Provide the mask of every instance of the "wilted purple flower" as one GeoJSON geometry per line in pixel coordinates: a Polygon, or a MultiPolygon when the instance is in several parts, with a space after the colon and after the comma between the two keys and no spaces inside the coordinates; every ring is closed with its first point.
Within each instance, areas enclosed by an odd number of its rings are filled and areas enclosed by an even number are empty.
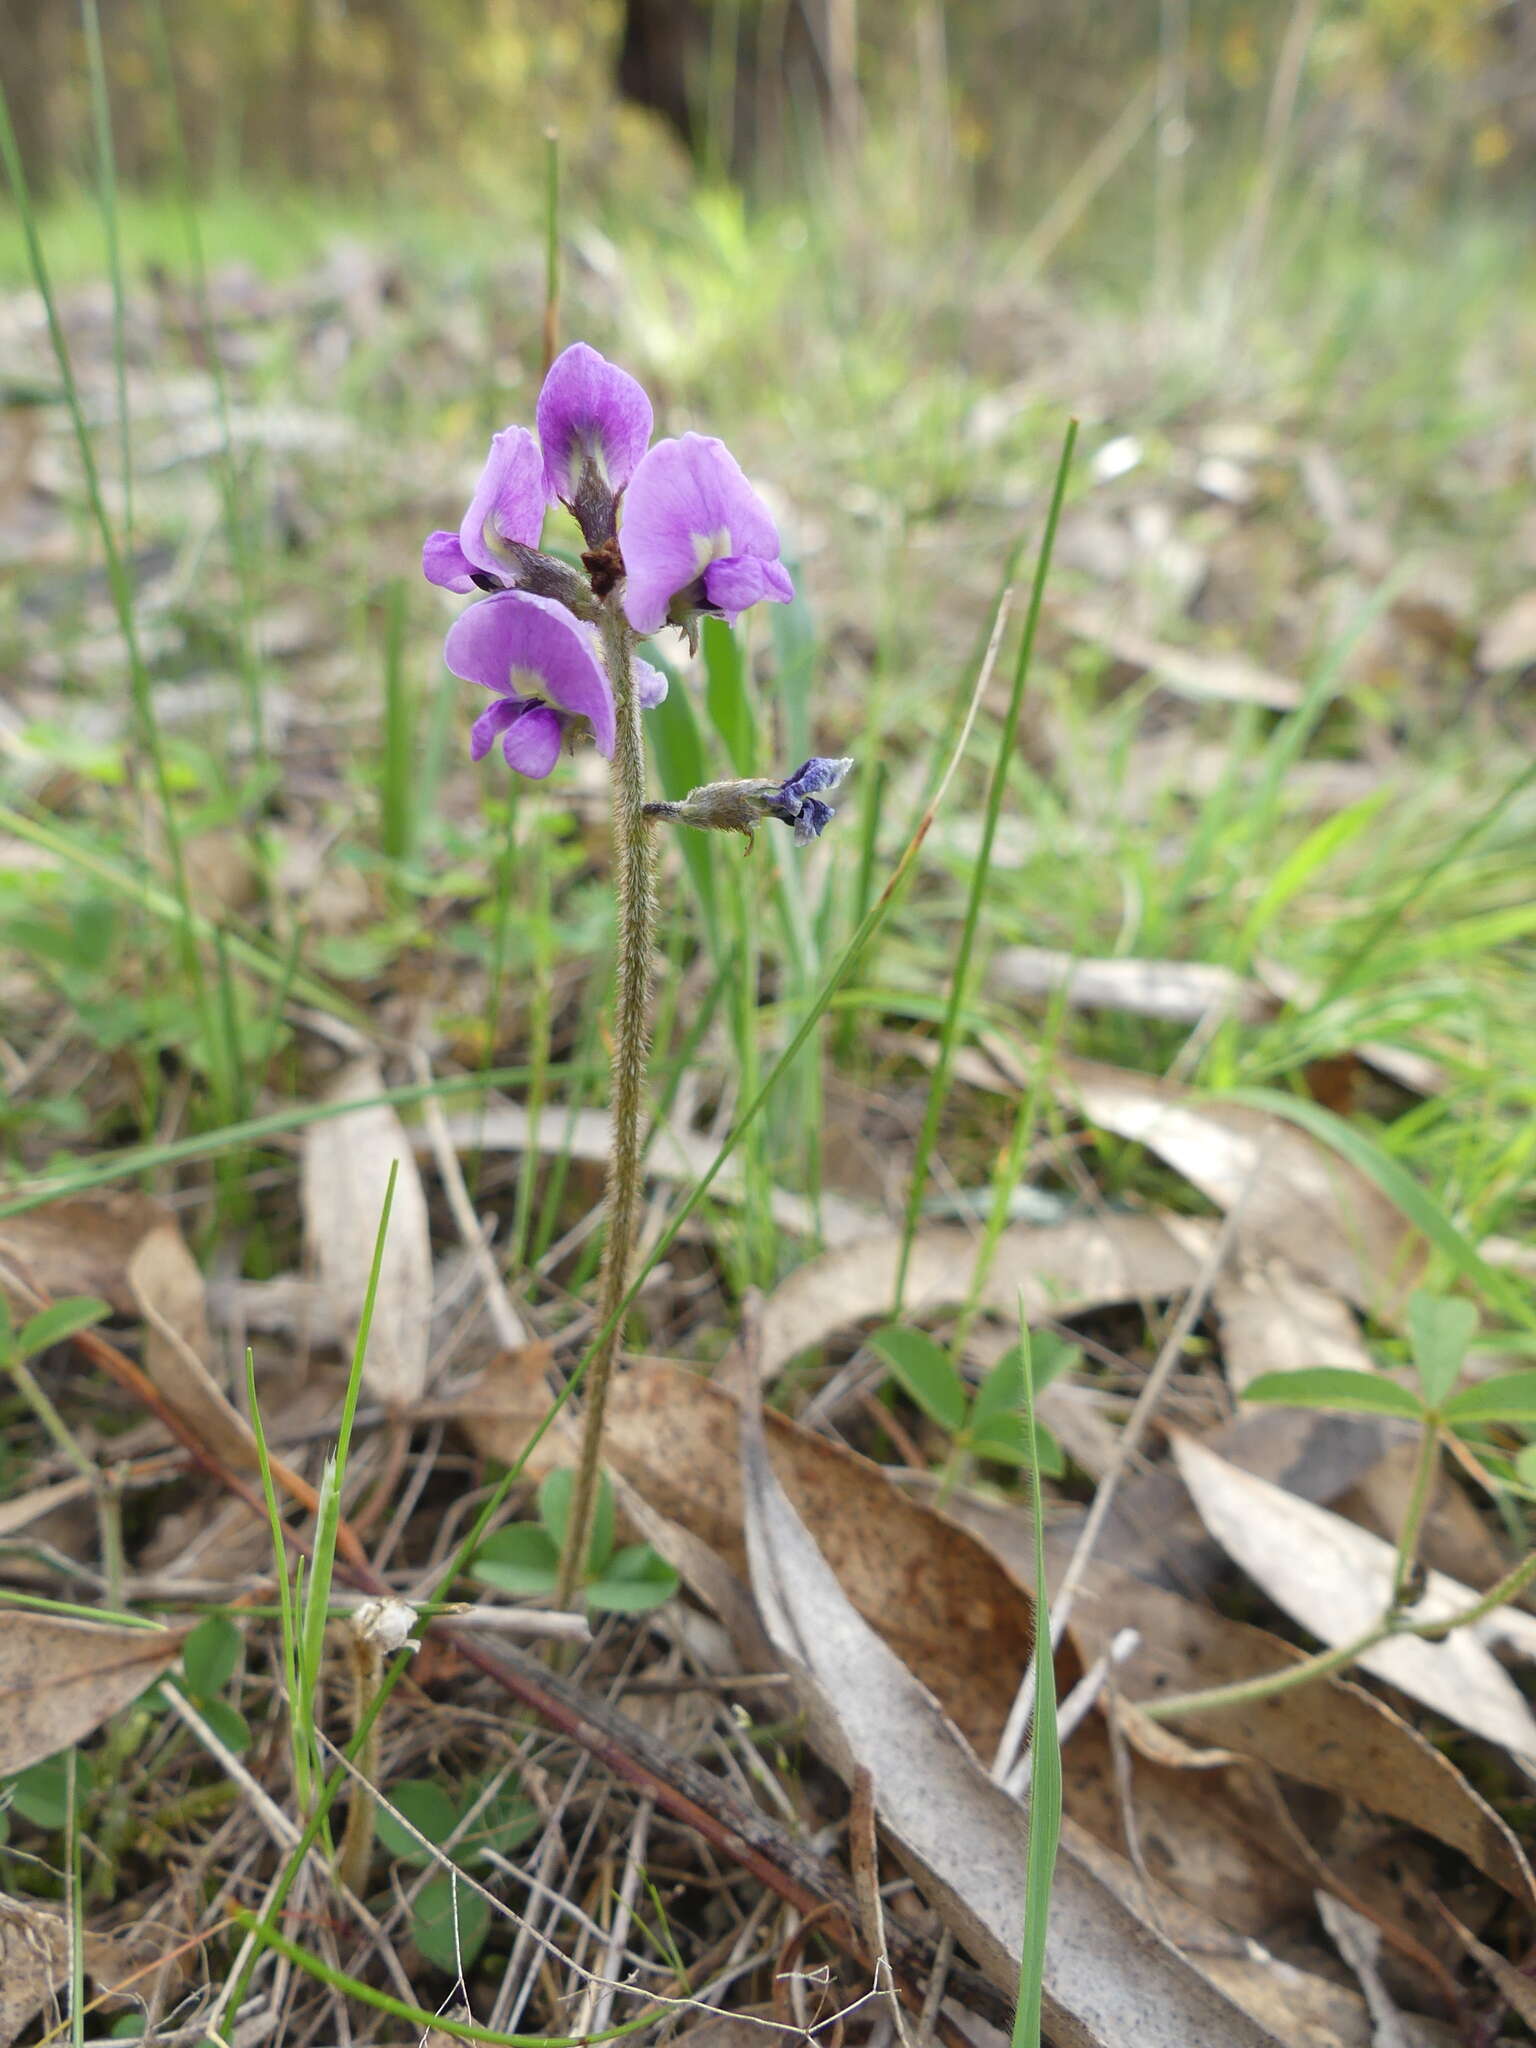
{"type": "Polygon", "coordinates": [[[789,602],[794,594],[791,579],[779,560],[780,540],[772,518],[721,441],[690,432],[679,439],[659,442],[641,458],[628,485],[621,541],[627,580],[623,606],[633,629],[643,636],[661,629],[675,609],[720,614],[729,623],[758,600],[789,602]]]}
{"type": "Polygon", "coordinates": [[[813,757],[783,782],[760,778],[716,782],[692,789],[680,802],[649,802],[643,807],[647,817],[671,819],[704,830],[740,831],[747,839],[750,853],[756,827],[767,817],[793,826],[797,844],[804,845],[819,837],[836,812],[814,792],[834,789],[855,764],[850,756],[836,759],[813,757]]]}
{"type": "Polygon", "coordinates": [[[783,822],[793,825],[797,844],[804,845],[820,836],[835,814],[834,808],[822,801],[817,793],[835,789],[854,765],[852,757],[831,758],[811,757],[779,786],[776,796],[769,804],[769,814],[783,822]]]}
{"type": "Polygon", "coordinates": [[[493,437],[486,464],[457,536],[442,530],[429,536],[423,548],[423,571],[429,581],[462,594],[475,587],[494,591],[517,579],[525,555],[538,547],[547,501],[544,461],[534,436],[522,427],[509,427],[493,437]]]}
{"type": "Polygon", "coordinates": [[[575,716],[589,721],[599,752],[611,757],[615,730],[614,696],[597,652],[595,635],[557,602],[520,591],[505,591],[470,606],[450,627],[443,652],[449,671],[495,693],[494,700],[475,722],[471,742],[472,758],[481,759],[499,735],[508,765],[531,778],[546,777],[557,761],[565,728],[575,716]]]}
{"type": "Polygon", "coordinates": [[[548,493],[571,508],[591,548],[612,537],[615,526],[614,507],[649,444],[653,422],[652,406],[640,383],[582,342],[566,348],[548,370],[537,402],[536,417],[548,493]]]}

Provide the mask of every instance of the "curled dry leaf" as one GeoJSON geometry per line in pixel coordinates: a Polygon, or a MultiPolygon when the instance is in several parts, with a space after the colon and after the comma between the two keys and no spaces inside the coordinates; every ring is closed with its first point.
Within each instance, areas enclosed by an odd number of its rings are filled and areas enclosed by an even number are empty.
{"type": "MultiPolygon", "coordinates": [[[[981,1299],[984,1307],[1013,1320],[1021,1294],[1030,1317],[1069,1315],[1120,1302],[1166,1296],[1192,1286],[1214,1239],[1213,1227],[1199,1220],[1114,1213],[1050,1226],[1017,1225],[1003,1231],[981,1299]]],[[[763,1304],[761,1374],[769,1382],[793,1356],[859,1320],[889,1313],[900,1255],[901,1233],[892,1228],[802,1264],[763,1304]]],[[[962,1303],[968,1296],[977,1247],[976,1236],[962,1228],[945,1227],[921,1231],[914,1237],[905,1291],[907,1311],[927,1313],[962,1303]]]]}
{"type": "MultiPolygon", "coordinates": [[[[13,1266],[31,1285],[54,1299],[90,1295],[105,1301],[118,1315],[137,1316],[140,1310],[126,1273],[134,1251],[152,1231],[161,1228],[177,1229],[171,1210],[146,1195],[125,1191],[101,1191],[0,1219],[0,1285],[5,1265],[13,1266]]],[[[17,1307],[30,1313],[28,1301],[18,1298],[17,1307]]]]}
{"type": "MultiPolygon", "coordinates": [[[[1023,1929],[1027,1826],[1024,1810],[988,1778],[935,1699],[856,1611],[772,1472],[756,1407],[749,1403],[742,1421],[743,1498],[752,1584],[770,1636],[795,1682],[813,1744],[850,1785],[860,1767],[871,1772],[879,1817],[931,1904],[996,1985],[1016,1987],[1023,1929]]],[[[1229,2048],[1279,2048],[1277,2040],[1123,1903],[1080,1855],[1069,1829],[1058,1858],[1045,1960],[1044,2003],[1049,2037],[1079,2048],[1179,2048],[1210,2040],[1229,2048]]]]}
{"type": "MultiPolygon", "coordinates": [[[[58,1908],[35,1901],[0,1897],[0,2048],[9,2048],[70,1976],[70,1931],[67,1916],[58,1908]]],[[[86,1929],[83,1940],[85,1970],[104,1992],[126,1979],[132,1966],[119,1940],[86,1929]]]]}
{"type": "Polygon", "coordinates": [[[302,1192],[306,1234],[317,1258],[322,1284],[347,1344],[354,1340],[366,1300],[383,1202],[392,1165],[398,1170],[363,1373],[364,1384],[375,1399],[406,1409],[421,1397],[426,1385],[433,1290],[428,1207],[409,1134],[391,1105],[370,1100],[384,1091],[383,1075],[372,1057],[350,1062],[326,1098],[368,1105],[310,1126],[305,1133],[302,1160],[302,1192]]]}
{"type": "Polygon", "coordinates": [[[0,1628],[0,1776],[10,1775],[81,1740],[139,1696],[179,1654],[189,1629],[138,1629],[26,1612],[9,1612],[0,1628]]]}
{"type": "MultiPolygon", "coordinates": [[[[1377,1624],[1389,1600],[1394,1568],[1393,1546],[1342,1517],[1243,1471],[1186,1436],[1173,1443],[1180,1471],[1206,1526],[1230,1556],[1290,1616],[1326,1644],[1341,1646],[1377,1624]]],[[[1516,1685],[1487,1647],[1489,1640],[1522,1638],[1533,1632],[1530,1618],[1511,1610],[1436,1641],[1405,1635],[1387,1639],[1361,1654],[1360,1665],[1464,1728],[1506,1748],[1522,1767],[1536,1776],[1536,1720],[1516,1685]]],[[[1441,1574],[1432,1571],[1413,1614],[1424,1621],[1446,1618],[1470,1607],[1478,1596],[1441,1574]]]]}
{"type": "MultiPolygon", "coordinates": [[[[772,1413],[766,1422],[775,1466],[860,1614],[923,1679],[976,1746],[990,1754],[1001,1733],[1032,1644],[1032,1601],[1006,1570],[973,1536],[895,1488],[879,1466],[772,1413]]],[[[629,1368],[613,1381],[605,1423],[604,1460],[656,1513],[701,1541],[741,1579],[746,1577],[736,1403],[719,1388],[680,1368],[645,1363],[629,1368]]],[[[517,1459],[550,1404],[541,1369],[516,1360],[491,1368],[462,1398],[459,1418],[480,1451],[509,1463],[517,1459]]],[[[572,1452],[550,1442],[553,1430],[534,1451],[529,1473],[568,1461],[572,1452]]],[[[670,1560],[688,1576],[689,1555],[680,1547],[670,1560]]],[[[647,1528],[647,1538],[663,1548],[661,1534],[647,1528]]],[[[698,1585],[702,1598],[711,1599],[711,1585],[698,1585]]]]}

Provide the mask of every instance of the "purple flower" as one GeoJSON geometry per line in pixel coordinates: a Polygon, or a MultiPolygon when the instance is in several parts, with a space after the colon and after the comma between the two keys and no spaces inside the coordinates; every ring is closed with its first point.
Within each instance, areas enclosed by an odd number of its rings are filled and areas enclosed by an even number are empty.
{"type": "Polygon", "coordinates": [[[599,752],[612,756],[615,718],[612,691],[597,651],[596,634],[554,601],[516,590],[501,592],[469,607],[448,630],[443,659],[452,673],[495,693],[493,702],[474,723],[471,742],[472,759],[481,760],[499,735],[507,764],[525,775],[542,779],[556,765],[566,725],[579,716],[590,723],[599,752]]]}
{"type": "Polygon", "coordinates": [[[741,612],[762,599],[786,603],[794,597],[792,581],[779,560],[779,537],[772,518],[723,444],[713,438],[690,433],[657,443],[636,466],[626,497],[622,544],[627,580],[623,607],[634,630],[642,636],[660,630],[680,597],[686,609],[716,612],[732,625],[741,612]]]}
{"type": "Polygon", "coordinates": [[[550,367],[538,398],[536,416],[548,494],[572,509],[591,548],[614,535],[616,503],[649,445],[653,422],[651,402],[637,381],[582,342],[568,346],[550,367]]]}
{"type": "Polygon", "coordinates": [[[783,782],[766,806],[768,813],[784,823],[793,825],[797,844],[804,845],[819,837],[835,814],[834,808],[819,799],[818,792],[835,789],[854,765],[852,757],[831,758],[812,757],[783,782]]]}
{"type": "Polygon", "coordinates": [[[836,812],[815,793],[835,788],[854,765],[852,758],[811,758],[782,783],[765,778],[724,781],[693,788],[682,801],[648,802],[643,813],[653,819],[671,819],[702,830],[738,831],[746,837],[750,854],[756,826],[769,817],[794,827],[796,843],[803,846],[820,836],[836,812]]]}
{"type": "Polygon", "coordinates": [[[544,461],[534,436],[522,427],[509,427],[493,437],[486,464],[457,536],[442,530],[429,536],[423,547],[422,568],[427,580],[461,594],[473,588],[498,589],[516,577],[521,566],[519,553],[537,549],[547,502],[544,461]]]}

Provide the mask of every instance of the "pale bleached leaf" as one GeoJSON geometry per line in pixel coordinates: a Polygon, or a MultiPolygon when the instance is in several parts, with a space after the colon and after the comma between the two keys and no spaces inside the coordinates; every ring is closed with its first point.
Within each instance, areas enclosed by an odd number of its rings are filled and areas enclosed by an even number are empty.
{"type": "Polygon", "coordinates": [[[330,1101],[355,1101],[368,1105],[308,1127],[304,1138],[302,1184],[305,1227],[337,1325],[351,1344],[365,1304],[382,1208],[392,1165],[398,1169],[363,1372],[364,1385],[376,1399],[407,1409],[426,1389],[434,1276],[427,1203],[409,1135],[392,1105],[370,1100],[384,1091],[383,1077],[373,1058],[351,1062],[327,1096],[330,1101]]]}
{"type": "MultiPolygon", "coordinates": [[[[1390,1598],[1396,1557],[1391,1545],[1350,1521],[1227,1462],[1188,1436],[1173,1443],[1180,1471],[1205,1525],[1226,1552],[1294,1620],[1327,1645],[1339,1646],[1363,1635],[1378,1622],[1390,1598]]],[[[1358,1664],[1464,1728],[1506,1748],[1522,1767],[1536,1775],[1536,1721],[1518,1688],[1487,1645],[1524,1634],[1521,1619],[1497,1614],[1436,1642],[1406,1635],[1389,1638],[1363,1653],[1358,1664]]],[[[1413,1618],[1426,1621],[1445,1619],[1472,1606],[1478,1595],[1442,1574],[1431,1572],[1413,1618]]]]}

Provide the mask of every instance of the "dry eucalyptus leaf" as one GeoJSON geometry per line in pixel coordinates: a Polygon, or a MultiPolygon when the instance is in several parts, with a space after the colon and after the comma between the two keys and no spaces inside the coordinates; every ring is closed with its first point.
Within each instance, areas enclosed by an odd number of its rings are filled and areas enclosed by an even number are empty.
{"type": "MultiPolygon", "coordinates": [[[[1208,1529],[1233,1560],[1290,1616],[1326,1644],[1337,1646],[1363,1634],[1378,1622],[1390,1596],[1394,1565],[1392,1545],[1327,1510],[1241,1470],[1186,1436],[1173,1440],[1180,1472],[1208,1529]]],[[[1461,1726],[1507,1749],[1522,1767],[1536,1776],[1536,1720],[1518,1688],[1488,1648],[1487,1640],[1525,1636],[1532,1619],[1511,1612],[1433,1641],[1411,1636],[1391,1637],[1362,1654],[1359,1665],[1461,1726]]],[[[1478,1595],[1433,1571],[1413,1614],[1425,1621],[1444,1618],[1471,1607],[1478,1595]]]]}
{"type": "Polygon", "coordinates": [[[202,1276],[177,1228],[162,1224],[149,1232],[133,1253],[126,1268],[128,1284],[145,1325],[144,1366],[156,1388],[218,1458],[238,1470],[254,1470],[259,1462],[253,1432],[216,1382],[205,1361],[210,1351],[202,1276]]]}
{"type": "MultiPolygon", "coordinates": [[[[873,1777],[878,1817],[930,1902],[996,1985],[1016,1988],[1023,1927],[1027,1826],[1024,1810],[988,1778],[936,1700],[856,1611],[772,1472],[756,1410],[748,1408],[742,1422],[743,1496],[752,1584],[770,1636],[796,1685],[812,1743],[848,1783],[861,1766],[873,1777]]],[[[1276,2036],[1253,2021],[1169,1943],[1133,1914],[1078,1856],[1070,1829],[1058,1857],[1045,1962],[1045,2012],[1048,2037],[1066,2048],[1183,2048],[1205,2040],[1231,2048],[1281,2048],[1276,2036]]]]}
{"type": "Polygon", "coordinates": [[[81,1740],[139,1696],[179,1655],[189,1629],[139,1629],[11,1610],[0,1625],[0,1776],[11,1775],[81,1740]]]}
{"type": "MultiPolygon", "coordinates": [[[[981,1299],[983,1306],[1011,1319],[1017,1316],[1020,1293],[1030,1317],[1064,1316],[1119,1302],[1164,1297],[1192,1286],[1216,1233],[1210,1224],[1194,1219],[1113,1213],[1049,1226],[1016,1225],[1003,1231],[981,1299]]],[[[762,1316],[761,1374],[769,1382],[796,1353],[865,1318],[890,1313],[903,1233],[889,1228],[803,1264],[766,1299],[762,1316]]],[[[961,1227],[923,1229],[914,1237],[905,1290],[908,1313],[926,1313],[962,1303],[968,1297],[977,1248],[976,1236],[961,1227]]]]}
{"type": "Polygon", "coordinates": [[[1528,590],[1513,599],[1486,624],[1479,638],[1477,649],[1478,666],[1489,672],[1523,669],[1536,664],[1536,590],[1528,590]]]}
{"type": "Polygon", "coordinates": [[[397,1408],[408,1408],[420,1398],[426,1386],[434,1278],[427,1204],[410,1137],[392,1105],[369,1100],[385,1091],[377,1061],[363,1057],[349,1064],[327,1095],[330,1102],[358,1101],[369,1106],[309,1126],[304,1136],[301,1181],[306,1234],[318,1260],[321,1281],[346,1342],[354,1341],[366,1300],[383,1202],[392,1165],[398,1169],[363,1372],[363,1383],[373,1397],[397,1408]]]}
{"type": "Polygon", "coordinates": [[[1254,704],[1278,711],[1296,710],[1304,696],[1300,684],[1234,655],[1213,655],[1162,643],[1119,622],[1108,611],[1080,602],[1054,606],[1054,615],[1074,633],[1105,648],[1116,660],[1146,671],[1173,693],[1200,701],[1210,700],[1254,704]]]}
{"type": "MultiPolygon", "coordinates": [[[[1031,1650],[1033,1607],[1027,1594],[977,1539],[892,1485],[882,1468],[774,1413],[766,1422],[775,1466],[858,1611],[939,1698],[970,1739],[986,1750],[996,1744],[1031,1650]]],[[[621,1372],[612,1384],[605,1423],[604,1462],[657,1513],[701,1540],[742,1580],[746,1574],[735,1401],[718,1387],[683,1369],[647,1362],[621,1372]]],[[[507,1463],[516,1459],[550,1402],[534,1367],[513,1359],[483,1375],[460,1402],[460,1422],[480,1450],[507,1463]]],[[[550,1431],[532,1456],[529,1476],[572,1458],[550,1431]]],[[[681,1553],[670,1561],[686,1572],[681,1553]]]]}
{"type": "Polygon", "coordinates": [[[1224,1211],[1241,1204],[1237,1242],[1284,1258],[1299,1275],[1376,1314],[1391,1316],[1419,1276],[1427,1249],[1421,1237],[1373,1182],[1309,1135],[1278,1117],[1241,1105],[1205,1099],[1170,1082],[1096,1062],[1074,1059],[1061,1063],[1058,1092],[1091,1123],[1147,1146],[1224,1211]]]}
{"type": "MultiPolygon", "coordinates": [[[[137,1192],[101,1191],[0,1219],[0,1268],[11,1264],[34,1286],[54,1299],[91,1295],[105,1301],[117,1314],[135,1316],[140,1312],[127,1277],[129,1261],[145,1237],[158,1228],[177,1229],[172,1212],[159,1202],[137,1192]]],[[[29,1315],[36,1303],[19,1297],[16,1306],[29,1315]]]]}
{"type": "MultiPolygon", "coordinates": [[[[0,1898],[0,2048],[9,2048],[68,1979],[70,1972],[69,1921],[62,1909],[31,1900],[0,1898]]],[[[117,1939],[86,1930],[83,1940],[85,1971],[103,1989],[109,1989],[130,1975],[130,1963],[117,1939]]]]}
{"type": "Polygon", "coordinates": [[[92,1480],[82,1475],[28,1491],[0,1504],[0,1538],[6,1538],[74,1502],[92,1498],[92,1480]]]}
{"type": "Polygon", "coordinates": [[[1073,1007],[1112,1010],[1194,1025],[1213,1013],[1245,1024],[1266,1021],[1280,1007],[1264,988],[1222,966],[1203,963],[1130,958],[1085,958],[1054,950],[1022,946],[1002,949],[991,962],[990,979],[997,989],[1028,997],[1044,996],[1062,988],[1073,1007]]]}
{"type": "MultiPolygon", "coordinates": [[[[1176,1725],[1150,1722],[1134,1711],[1126,1718],[1126,1733],[1140,1751],[1143,1731],[1155,1733],[1150,1754],[1160,1764],[1179,1761],[1179,1747],[1201,1745],[1183,1759],[1186,1768],[1206,1768],[1205,1751],[1234,1754],[1406,1822],[1458,1851],[1528,1910],[1536,1913],[1536,1882],[1517,1836],[1444,1753],[1371,1692],[1343,1678],[1331,1677],[1259,1701],[1182,1716],[1176,1725]],[[1183,1739],[1176,1748],[1162,1741],[1171,1734],[1183,1739]]],[[[1121,1701],[1132,1705],[1246,1679],[1299,1660],[1303,1653],[1265,1630],[1239,1622],[1098,1558],[1092,1563],[1072,1609],[1069,1632],[1086,1667],[1102,1654],[1126,1626],[1135,1625],[1141,1642],[1116,1671],[1121,1701]]],[[[1029,1518],[1017,1509],[962,1489],[950,1499],[947,1512],[987,1544],[1015,1576],[1029,1584],[1035,1571],[1029,1518]]]]}
{"type": "MultiPolygon", "coordinates": [[[[597,1164],[606,1164],[611,1148],[611,1125],[606,1111],[592,1108],[571,1109],[559,1103],[546,1104],[535,1126],[526,1109],[516,1103],[493,1102],[482,1112],[466,1112],[446,1119],[451,1140],[459,1151],[507,1151],[521,1154],[532,1147],[597,1164]]],[[[774,1220],[783,1230],[801,1236],[818,1235],[833,1246],[867,1234],[879,1221],[871,1211],[845,1197],[824,1193],[819,1207],[791,1192],[773,1188],[768,1199],[774,1220]]],[[[705,1134],[662,1123],[651,1127],[646,1139],[645,1170],[649,1180],[687,1186],[698,1180],[714,1161],[719,1145],[705,1134]]],[[[745,1185],[740,1159],[729,1158],[711,1186],[711,1195],[728,1202],[742,1200],[745,1185]]],[[[424,1133],[418,1140],[418,1151],[429,1150],[424,1133]]]]}
{"type": "Polygon", "coordinates": [[[1410,2037],[1403,2017],[1382,1981],[1379,1966],[1382,1938],[1380,1927],[1328,1892],[1319,1891],[1315,1897],[1318,1914],[1341,1956],[1358,1980],[1372,2019],[1372,2048],[1410,2048],[1410,2037]]]}
{"type": "Polygon", "coordinates": [[[1349,1306],[1336,1295],[1303,1279],[1281,1260],[1229,1262],[1213,1285],[1211,1299],[1220,1322],[1222,1359],[1229,1387],[1239,1396],[1262,1373],[1323,1365],[1368,1372],[1375,1369],[1349,1306]]]}

